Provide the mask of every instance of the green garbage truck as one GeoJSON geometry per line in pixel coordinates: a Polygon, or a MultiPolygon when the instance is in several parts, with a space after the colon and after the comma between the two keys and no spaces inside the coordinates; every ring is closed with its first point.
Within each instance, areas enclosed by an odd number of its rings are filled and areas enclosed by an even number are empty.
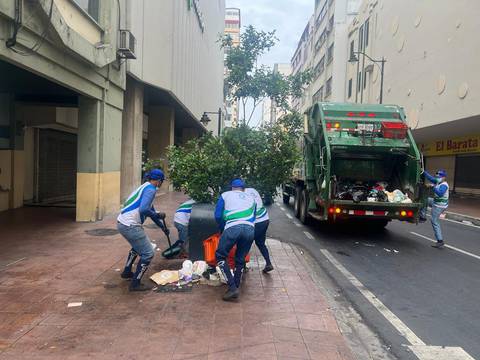
{"type": "Polygon", "coordinates": [[[385,227],[392,219],[414,223],[418,222],[420,209],[424,204],[424,193],[421,177],[423,165],[422,158],[406,122],[403,109],[395,105],[384,105],[333,103],[317,103],[304,114],[303,156],[301,165],[291,181],[283,185],[283,201],[286,205],[294,197],[294,210],[296,217],[305,223],[312,219],[332,222],[351,219],[360,219],[373,225],[385,227]]]}

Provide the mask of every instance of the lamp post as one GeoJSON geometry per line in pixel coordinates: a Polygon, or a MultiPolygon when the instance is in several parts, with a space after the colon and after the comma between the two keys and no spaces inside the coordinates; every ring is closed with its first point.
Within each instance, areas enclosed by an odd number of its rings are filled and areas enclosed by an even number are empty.
{"type": "MultiPolygon", "coordinates": [[[[363,84],[365,77],[365,70],[364,66],[365,58],[366,57],[372,62],[379,67],[381,74],[380,95],[379,99],[379,103],[382,104],[383,102],[383,97],[384,75],[384,67],[386,60],[383,56],[380,60],[375,60],[368,55],[364,52],[360,51],[353,51],[349,60],[351,63],[355,62],[359,63],[359,59],[354,54],[359,54],[363,55],[362,76],[360,80],[361,82],[360,86],[361,86],[361,100],[363,103],[363,84]],[[377,64],[381,62],[381,65],[377,64]]],[[[358,69],[357,71],[357,84],[358,82],[358,69]]],[[[354,90],[358,93],[357,89],[354,90]]],[[[358,88],[358,83],[357,86],[358,88]]]]}
{"type": "Polygon", "coordinates": [[[211,120],[208,116],[208,114],[217,114],[218,118],[218,136],[220,136],[221,132],[221,126],[222,114],[222,110],[220,107],[217,112],[204,112],[200,120],[200,122],[206,126],[211,120]]]}

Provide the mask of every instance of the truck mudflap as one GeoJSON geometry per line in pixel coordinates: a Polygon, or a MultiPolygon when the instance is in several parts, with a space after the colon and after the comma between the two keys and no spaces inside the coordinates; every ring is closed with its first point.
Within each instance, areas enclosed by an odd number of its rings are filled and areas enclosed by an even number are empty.
{"type": "Polygon", "coordinates": [[[329,218],[356,218],[360,217],[365,218],[397,219],[398,220],[412,222],[417,222],[422,205],[421,203],[383,203],[361,202],[357,203],[350,201],[334,201],[329,204],[328,211],[329,218]]]}

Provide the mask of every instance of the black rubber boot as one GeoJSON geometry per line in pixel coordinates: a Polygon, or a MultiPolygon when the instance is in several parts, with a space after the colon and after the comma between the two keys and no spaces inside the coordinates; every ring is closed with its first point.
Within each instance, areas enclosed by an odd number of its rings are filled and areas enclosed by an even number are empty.
{"type": "Polygon", "coordinates": [[[142,285],[141,280],[143,276],[148,269],[149,265],[149,263],[141,262],[137,265],[137,268],[129,288],[130,291],[147,291],[152,289],[154,287],[147,285],[143,284],[142,285]]]}
{"type": "Polygon", "coordinates": [[[236,267],[234,274],[234,282],[236,287],[239,288],[240,288],[242,276],[243,271],[243,267],[239,269],[237,268],[236,267]]]}
{"type": "Polygon", "coordinates": [[[274,268],[272,265],[273,264],[267,264],[263,270],[261,271],[266,274],[267,273],[275,269],[274,268]]]}
{"type": "Polygon", "coordinates": [[[233,301],[239,298],[239,289],[235,287],[231,287],[233,288],[229,288],[222,298],[225,301],[233,301]]]}
{"type": "Polygon", "coordinates": [[[131,249],[128,255],[126,263],[123,271],[120,276],[124,279],[129,279],[133,278],[134,275],[132,271],[132,267],[134,262],[138,255],[133,249],[131,249]]]}

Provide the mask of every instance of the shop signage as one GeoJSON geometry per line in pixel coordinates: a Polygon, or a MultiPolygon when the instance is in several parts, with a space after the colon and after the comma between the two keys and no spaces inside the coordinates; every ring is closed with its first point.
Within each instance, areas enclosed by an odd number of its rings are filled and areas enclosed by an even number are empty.
{"type": "Polygon", "coordinates": [[[463,137],[439,140],[424,144],[420,144],[420,151],[424,153],[424,155],[429,156],[436,156],[449,155],[480,152],[480,135],[472,135],[463,137]]]}

